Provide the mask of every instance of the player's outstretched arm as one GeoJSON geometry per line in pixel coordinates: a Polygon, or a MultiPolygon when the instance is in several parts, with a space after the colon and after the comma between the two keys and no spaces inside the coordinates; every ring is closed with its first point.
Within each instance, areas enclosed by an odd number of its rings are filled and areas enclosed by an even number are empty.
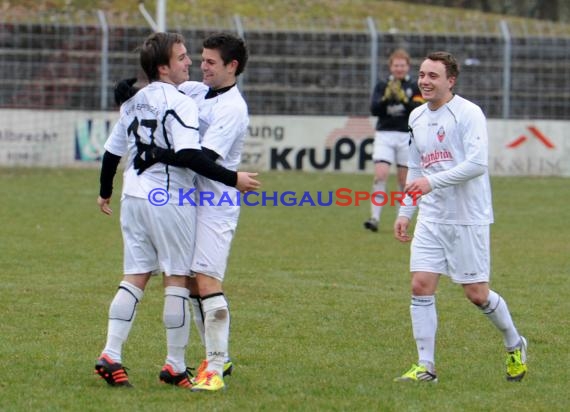
{"type": "Polygon", "coordinates": [[[205,177],[222,183],[228,186],[235,187],[242,191],[257,190],[260,186],[260,182],[252,178],[256,175],[248,172],[239,172],[247,174],[240,176],[237,171],[230,170],[216,163],[212,158],[212,153],[206,155],[202,150],[194,149],[185,149],[175,152],[171,150],[145,144],[141,143],[137,143],[138,153],[133,164],[139,175],[155,163],[162,163],[178,167],[186,167],[205,177]]]}

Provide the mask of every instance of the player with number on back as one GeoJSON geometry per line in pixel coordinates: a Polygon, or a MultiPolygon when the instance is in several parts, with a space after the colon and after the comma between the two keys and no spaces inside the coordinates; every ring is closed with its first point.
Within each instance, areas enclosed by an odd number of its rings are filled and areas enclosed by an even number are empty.
{"type": "Polygon", "coordinates": [[[192,387],[185,361],[185,352],[189,336],[189,291],[187,285],[195,238],[195,206],[179,207],[177,197],[179,188],[191,189],[196,174],[188,166],[199,173],[244,191],[257,189],[259,185],[251,173],[228,170],[212,161],[202,153],[199,138],[198,110],[194,102],[178,92],[177,86],[188,79],[188,69],[191,64],[182,35],[174,33],[154,33],[145,40],[140,50],[140,62],[151,83],[121,106],[120,117],[106,143],[102,164],[100,195],[97,201],[102,212],[111,215],[110,203],[114,176],[121,157],[128,154],[124,177],[121,204],[121,224],[124,246],[124,276],[109,309],[107,341],[94,370],[112,386],[131,386],[122,361],[122,347],[128,336],[135,318],[137,305],[141,301],[146,286],[152,274],[160,272],[164,274],[164,306],[163,319],[166,330],[167,354],[165,364],[158,377],[162,382],[186,388],[192,387]],[[134,164],[144,162],[136,146],[145,143],[173,150],[186,161],[185,168],[156,164],[141,173],[135,171],[134,164]],[[149,194],[159,189],[171,201],[159,207],[150,203],[149,194]]]}

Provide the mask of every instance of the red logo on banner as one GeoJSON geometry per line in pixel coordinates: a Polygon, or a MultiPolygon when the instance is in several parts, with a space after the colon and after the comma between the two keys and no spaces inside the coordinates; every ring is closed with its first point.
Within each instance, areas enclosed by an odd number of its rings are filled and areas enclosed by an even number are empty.
{"type": "MultiPolygon", "coordinates": [[[[539,140],[543,145],[550,149],[554,149],[555,146],[550,139],[534,126],[528,126],[527,129],[531,132],[532,136],[539,140]]],[[[522,135],[513,141],[507,144],[507,148],[516,148],[520,146],[524,143],[529,139],[526,135],[522,135]]]]}
{"type": "Polygon", "coordinates": [[[325,143],[325,147],[332,147],[336,141],[344,137],[349,137],[356,141],[360,141],[370,137],[374,137],[375,129],[371,124],[369,118],[365,117],[349,117],[344,127],[342,128],[334,128],[327,137],[325,143]]]}

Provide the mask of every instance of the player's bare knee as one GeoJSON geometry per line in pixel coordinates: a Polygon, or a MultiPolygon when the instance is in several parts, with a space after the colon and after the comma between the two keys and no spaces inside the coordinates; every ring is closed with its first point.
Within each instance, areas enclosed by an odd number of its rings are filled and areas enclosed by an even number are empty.
{"type": "Polygon", "coordinates": [[[431,292],[426,283],[419,279],[413,279],[412,282],[411,287],[411,291],[413,295],[420,296],[432,294],[429,292],[431,292]]]}
{"type": "Polygon", "coordinates": [[[412,272],[411,287],[412,294],[418,296],[422,296],[433,295],[435,292],[437,287],[439,276],[438,274],[429,272],[412,272]]]}
{"type": "Polygon", "coordinates": [[[487,304],[489,294],[489,290],[487,284],[488,283],[479,283],[475,284],[469,284],[464,286],[464,292],[467,299],[475,305],[481,307],[487,304]]]}
{"type": "Polygon", "coordinates": [[[475,305],[479,307],[482,307],[487,304],[487,297],[480,294],[474,294],[470,295],[467,295],[467,299],[468,299],[475,305]]]}

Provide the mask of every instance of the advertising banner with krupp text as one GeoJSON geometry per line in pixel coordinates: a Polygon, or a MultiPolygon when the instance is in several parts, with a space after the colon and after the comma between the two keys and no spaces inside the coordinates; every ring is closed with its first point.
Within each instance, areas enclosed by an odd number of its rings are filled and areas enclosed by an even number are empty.
{"type": "MultiPolygon", "coordinates": [[[[260,171],[273,170],[317,171],[372,174],[373,169],[372,153],[375,119],[370,117],[344,117],[340,116],[322,117],[300,116],[251,116],[249,130],[242,156],[241,170],[260,171]]],[[[27,166],[48,167],[71,166],[98,166],[103,150],[104,143],[118,117],[118,112],[6,110],[0,110],[0,166],[27,166]]],[[[492,176],[570,176],[570,121],[563,121],[489,119],[488,123],[489,139],[489,169],[492,176]]]]}

